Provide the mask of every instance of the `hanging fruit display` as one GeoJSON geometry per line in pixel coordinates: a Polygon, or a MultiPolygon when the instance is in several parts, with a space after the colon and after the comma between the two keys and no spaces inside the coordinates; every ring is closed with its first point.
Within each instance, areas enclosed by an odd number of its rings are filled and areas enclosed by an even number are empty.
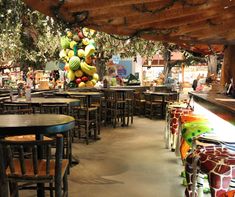
{"type": "Polygon", "coordinates": [[[75,32],[68,31],[66,35],[61,37],[61,45],[62,49],[59,55],[61,60],[65,62],[64,70],[66,71],[66,75],[69,81],[68,85],[70,88],[81,87],[94,87],[99,79],[95,63],[95,58],[96,46],[94,40],[88,37],[88,35],[94,34],[94,30],[91,30],[84,27],[83,31],[79,30],[75,32]]]}

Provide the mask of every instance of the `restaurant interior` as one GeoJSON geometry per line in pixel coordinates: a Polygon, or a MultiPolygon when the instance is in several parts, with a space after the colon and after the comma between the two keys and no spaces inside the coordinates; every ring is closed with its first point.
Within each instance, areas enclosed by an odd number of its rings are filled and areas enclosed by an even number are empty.
{"type": "Polygon", "coordinates": [[[235,55],[235,1],[231,0],[83,0],[14,0],[10,2],[3,0],[0,3],[0,20],[2,24],[0,28],[0,86],[0,197],[47,197],[122,197],[235,197],[235,55]]]}

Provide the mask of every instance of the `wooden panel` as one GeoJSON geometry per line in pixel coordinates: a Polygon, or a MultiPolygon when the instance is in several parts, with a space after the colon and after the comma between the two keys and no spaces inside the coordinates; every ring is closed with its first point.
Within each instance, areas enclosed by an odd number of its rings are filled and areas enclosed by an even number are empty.
{"type": "Polygon", "coordinates": [[[45,0],[41,1],[35,0],[23,0],[31,7],[51,16],[58,17],[62,20],[68,21],[75,24],[89,27],[101,31],[112,34],[126,35],[130,36],[141,31],[142,33],[138,35],[146,39],[155,40],[159,40],[178,43],[184,43],[221,44],[233,44],[235,41],[234,35],[235,27],[235,1],[227,0],[169,0],[71,0],[67,1],[51,0],[45,0]],[[77,17],[82,14],[85,19],[84,21],[79,21],[77,17]]]}

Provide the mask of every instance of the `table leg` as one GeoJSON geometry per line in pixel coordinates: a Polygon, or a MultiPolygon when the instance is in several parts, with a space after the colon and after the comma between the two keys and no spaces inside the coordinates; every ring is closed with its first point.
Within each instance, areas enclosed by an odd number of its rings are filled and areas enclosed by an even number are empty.
{"type": "MultiPolygon", "coordinates": [[[[5,165],[2,161],[0,164],[0,197],[7,197],[8,195],[8,182],[6,178],[7,178],[5,172],[5,165]]],[[[3,155],[3,153],[0,154],[3,155]]],[[[3,160],[4,159],[0,160],[3,161],[3,160]]]]}
{"type": "MultiPolygon", "coordinates": [[[[37,186],[37,197],[44,197],[45,196],[44,185],[43,183],[38,183],[37,186]]],[[[43,139],[43,135],[41,135],[37,134],[36,136],[36,140],[42,140],[43,139]]],[[[41,158],[42,158],[43,150],[39,149],[38,152],[38,157],[41,158]]]]}
{"type": "Polygon", "coordinates": [[[162,112],[162,119],[164,119],[165,113],[164,114],[165,109],[164,111],[165,105],[164,107],[165,103],[165,96],[163,94],[162,99],[162,110],[161,108],[162,112]]]}

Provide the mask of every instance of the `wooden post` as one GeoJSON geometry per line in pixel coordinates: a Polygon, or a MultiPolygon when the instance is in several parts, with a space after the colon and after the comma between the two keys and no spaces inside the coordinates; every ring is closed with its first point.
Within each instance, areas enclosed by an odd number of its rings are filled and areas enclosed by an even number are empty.
{"type": "Polygon", "coordinates": [[[216,78],[217,74],[217,56],[215,55],[209,55],[208,60],[208,76],[212,75],[213,74],[216,78]]]}
{"type": "Polygon", "coordinates": [[[235,51],[235,45],[230,45],[225,48],[224,57],[224,61],[222,66],[221,77],[221,85],[223,85],[223,87],[226,83],[230,83],[230,79],[233,78],[235,81],[235,55],[234,57],[235,51]]]}
{"type": "Polygon", "coordinates": [[[184,73],[185,71],[184,70],[185,66],[182,62],[181,68],[182,66],[182,83],[184,83],[184,73]]]}

